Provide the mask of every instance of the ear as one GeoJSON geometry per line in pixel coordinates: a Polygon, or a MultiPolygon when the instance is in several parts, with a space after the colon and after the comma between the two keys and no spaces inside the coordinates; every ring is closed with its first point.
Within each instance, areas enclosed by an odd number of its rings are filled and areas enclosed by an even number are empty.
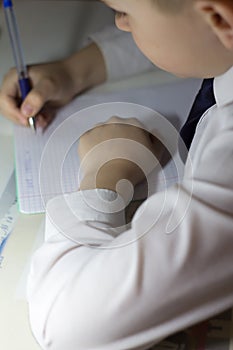
{"type": "Polygon", "coordinates": [[[229,50],[233,51],[233,0],[197,0],[193,2],[196,9],[199,12],[215,33],[225,47],[229,50]]]}
{"type": "Polygon", "coordinates": [[[126,14],[122,13],[116,12],[115,17],[115,23],[118,29],[119,29],[126,32],[131,32],[130,26],[129,23],[128,16],[126,14]]]}

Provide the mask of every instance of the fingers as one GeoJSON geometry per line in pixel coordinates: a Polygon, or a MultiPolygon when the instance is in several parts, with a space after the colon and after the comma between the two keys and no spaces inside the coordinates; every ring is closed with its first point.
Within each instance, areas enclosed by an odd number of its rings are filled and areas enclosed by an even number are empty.
{"type": "MultiPolygon", "coordinates": [[[[19,89],[17,73],[15,69],[11,69],[4,78],[2,86],[0,92],[0,113],[9,119],[16,123],[26,126],[28,126],[28,119],[37,115],[41,111],[48,101],[52,100],[57,91],[56,86],[52,79],[45,77],[41,76],[35,79],[34,80],[34,86],[21,105],[20,93],[19,89]]],[[[49,111],[46,111],[46,113],[42,113],[37,117],[39,126],[43,127],[47,126],[53,117],[53,115],[49,116],[49,111]]]]}
{"type": "MultiPolygon", "coordinates": [[[[112,116],[112,117],[107,120],[107,121],[95,124],[92,128],[84,134],[100,132],[100,129],[105,129],[105,128],[109,130],[112,129],[116,131],[116,133],[115,137],[117,137],[117,131],[118,129],[120,133],[124,130],[126,131],[128,126],[130,128],[134,127],[139,132],[147,132],[146,128],[138,119],[134,118],[124,118],[116,116],[112,116]]],[[[114,139],[114,135],[112,135],[113,137],[114,139]]],[[[124,134],[121,135],[124,136],[124,134]]]]}
{"type": "Polygon", "coordinates": [[[39,132],[39,130],[43,131],[48,127],[55,117],[56,113],[56,109],[55,108],[51,108],[47,106],[45,106],[40,112],[40,113],[36,115],[36,128],[39,132]]]}
{"type": "Polygon", "coordinates": [[[23,102],[20,108],[20,111],[24,117],[28,118],[34,116],[36,116],[42,109],[48,101],[52,99],[54,94],[55,94],[55,86],[52,81],[53,80],[47,79],[43,79],[37,83],[29,93],[23,102]]]}
{"type": "Polygon", "coordinates": [[[3,83],[0,92],[0,110],[1,114],[5,116],[9,119],[17,123],[25,125],[26,122],[24,117],[20,112],[19,107],[18,109],[19,99],[19,90],[16,70],[15,69],[11,69],[6,75],[3,80],[3,83]]]}
{"type": "Polygon", "coordinates": [[[105,123],[108,124],[114,123],[119,124],[124,124],[133,126],[138,127],[144,129],[145,129],[145,127],[138,119],[134,118],[124,118],[116,116],[113,116],[105,123]]]}
{"type": "Polygon", "coordinates": [[[161,159],[164,152],[164,147],[163,143],[159,139],[159,137],[156,137],[157,131],[152,132],[147,129],[138,119],[134,118],[123,118],[116,116],[112,116],[107,122],[97,125],[94,129],[90,130],[91,133],[96,131],[97,133],[100,126],[104,129],[99,132],[102,138],[105,136],[106,139],[121,137],[122,138],[128,138],[139,142],[151,150],[151,151],[157,159],[161,159]],[[110,129],[112,124],[113,128],[115,123],[116,128],[113,130],[110,129]]]}
{"type": "Polygon", "coordinates": [[[9,119],[18,124],[25,125],[27,125],[27,122],[24,117],[20,112],[16,102],[15,98],[13,98],[6,96],[0,92],[0,110],[1,114],[5,116],[9,119]]]}

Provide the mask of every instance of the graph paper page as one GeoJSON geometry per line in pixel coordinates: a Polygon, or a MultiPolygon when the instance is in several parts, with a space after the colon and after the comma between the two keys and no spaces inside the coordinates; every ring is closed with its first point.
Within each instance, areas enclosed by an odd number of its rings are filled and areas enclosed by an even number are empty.
{"type": "MultiPolygon", "coordinates": [[[[141,108],[131,105],[136,104],[148,107],[161,113],[173,125],[178,128],[183,123],[193,101],[196,92],[200,86],[200,82],[195,80],[189,80],[160,86],[140,89],[132,89],[118,93],[105,93],[91,92],[78,97],[65,107],[59,111],[54,121],[43,134],[35,135],[29,128],[14,126],[15,150],[15,159],[18,200],[20,211],[24,213],[37,213],[44,212],[47,201],[57,195],[77,191],[78,185],[79,160],[77,154],[77,145],[79,136],[97,123],[106,121],[112,116],[116,115],[122,117],[136,117],[149,128],[151,122],[150,117],[144,115],[143,111],[138,114],[141,108]],[[96,105],[101,106],[95,111],[95,107],[86,118],[85,109],[96,105]],[[128,106],[122,102],[129,102],[128,106]],[[113,103],[119,101],[123,103],[113,103]]],[[[163,170],[162,174],[158,174],[151,181],[154,185],[154,192],[159,191],[177,182],[177,170],[172,161],[163,170]]],[[[140,185],[136,195],[141,197],[140,185]]]]}

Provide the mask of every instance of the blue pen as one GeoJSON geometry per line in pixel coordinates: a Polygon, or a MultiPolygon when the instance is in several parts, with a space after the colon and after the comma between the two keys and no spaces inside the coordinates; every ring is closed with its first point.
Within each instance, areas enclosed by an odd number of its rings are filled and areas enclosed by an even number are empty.
{"type": "MultiPolygon", "coordinates": [[[[22,100],[24,100],[31,89],[30,83],[28,75],[27,68],[24,62],[22,48],[20,40],[19,31],[18,31],[16,19],[13,8],[13,4],[11,0],[3,0],[3,4],[6,20],[8,30],[11,44],[15,63],[18,74],[19,79],[19,83],[21,94],[22,100]]],[[[29,117],[29,124],[32,130],[36,131],[35,117],[29,117]]]]}

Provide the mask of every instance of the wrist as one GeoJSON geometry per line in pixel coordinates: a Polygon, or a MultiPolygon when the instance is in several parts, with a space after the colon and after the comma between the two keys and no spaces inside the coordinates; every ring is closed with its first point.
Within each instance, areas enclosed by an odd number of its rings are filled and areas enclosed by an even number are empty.
{"type": "Polygon", "coordinates": [[[95,174],[89,174],[84,177],[80,185],[79,191],[80,190],[81,191],[94,190],[99,189],[111,191],[116,193],[121,196],[124,201],[126,207],[129,203],[130,203],[133,197],[133,186],[121,176],[116,174],[115,175],[114,177],[103,176],[95,177],[95,174]]]}
{"type": "Polygon", "coordinates": [[[116,173],[112,176],[108,176],[105,174],[100,174],[96,175],[95,173],[89,173],[84,176],[84,177],[81,182],[80,186],[80,190],[100,189],[105,189],[117,192],[116,188],[116,184],[122,179],[122,177],[116,173]]]}
{"type": "Polygon", "coordinates": [[[63,61],[65,68],[69,75],[72,82],[73,88],[73,92],[74,96],[85,90],[100,84],[104,82],[107,76],[104,58],[100,50],[96,44],[94,42],[88,46],[84,48],[77,53],[69,57],[63,61]]]}
{"type": "Polygon", "coordinates": [[[137,165],[133,164],[127,160],[118,159],[105,164],[99,169],[98,173],[90,171],[86,173],[81,182],[80,186],[80,190],[101,189],[105,189],[113,191],[119,194],[124,198],[125,202],[129,202],[132,198],[134,190],[134,186],[140,182],[145,179],[145,175],[142,171],[137,165]]]}

